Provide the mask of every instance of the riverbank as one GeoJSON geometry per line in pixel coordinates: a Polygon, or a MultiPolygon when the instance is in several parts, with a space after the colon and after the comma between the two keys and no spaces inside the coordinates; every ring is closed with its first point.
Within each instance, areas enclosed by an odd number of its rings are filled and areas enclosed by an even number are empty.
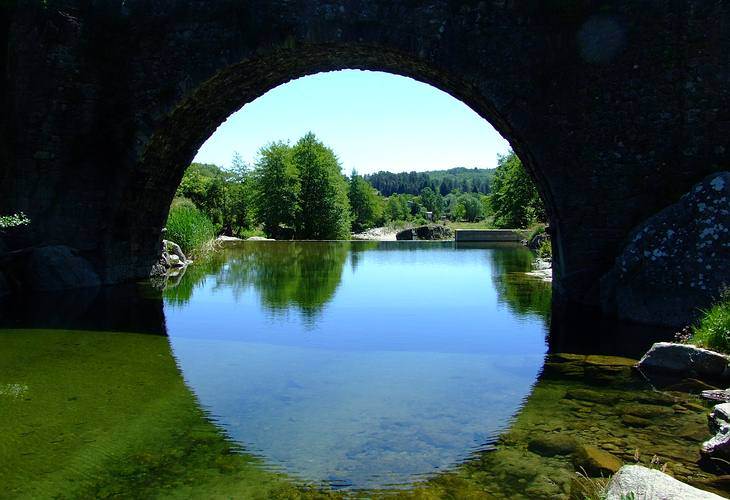
{"type": "Polygon", "coordinates": [[[385,227],[376,227],[360,233],[352,234],[352,240],[358,240],[383,241],[396,241],[396,235],[399,230],[394,228],[383,226],[385,227]]]}

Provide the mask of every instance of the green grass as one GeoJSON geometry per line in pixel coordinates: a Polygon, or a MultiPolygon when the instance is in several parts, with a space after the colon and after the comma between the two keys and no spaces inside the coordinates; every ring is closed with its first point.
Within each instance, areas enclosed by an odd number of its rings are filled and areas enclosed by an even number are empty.
{"type": "Polygon", "coordinates": [[[493,229],[494,226],[489,219],[485,219],[485,220],[477,222],[455,221],[449,221],[445,222],[445,225],[453,230],[460,229],[493,229]]]}
{"type": "Polygon", "coordinates": [[[526,240],[531,241],[535,237],[540,234],[545,233],[547,225],[543,223],[537,223],[528,228],[529,234],[528,232],[526,240]]]}
{"type": "Polygon", "coordinates": [[[178,198],[174,200],[169,213],[166,225],[167,231],[165,238],[179,244],[183,251],[187,255],[198,255],[204,252],[205,249],[215,237],[215,226],[201,211],[197,209],[191,201],[184,198],[178,198]]]}
{"type": "Polygon", "coordinates": [[[692,334],[689,340],[689,343],[726,353],[730,353],[730,289],[726,288],[721,295],[721,300],[710,309],[705,311],[699,323],[691,328],[692,334]]]}
{"type": "Polygon", "coordinates": [[[245,239],[252,237],[266,237],[266,234],[261,226],[257,226],[249,229],[241,229],[238,233],[238,237],[245,239]]]}

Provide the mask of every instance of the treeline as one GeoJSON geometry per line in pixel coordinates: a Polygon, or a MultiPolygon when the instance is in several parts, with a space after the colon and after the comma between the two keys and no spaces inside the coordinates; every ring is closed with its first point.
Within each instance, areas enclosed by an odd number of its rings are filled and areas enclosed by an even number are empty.
{"type": "Polygon", "coordinates": [[[341,164],[333,151],[309,133],[292,145],[282,142],[271,143],[261,149],[253,166],[249,167],[236,155],[231,169],[226,170],[214,165],[194,163],[187,169],[172,204],[167,224],[168,238],[177,242],[188,252],[218,234],[242,237],[262,235],[279,239],[349,239],[352,232],[360,232],[376,226],[418,224],[434,221],[451,222],[484,222],[491,227],[526,227],[545,218],[544,208],[532,181],[513,152],[499,158],[498,167],[492,171],[463,169],[454,169],[428,173],[428,178],[441,184],[424,186],[416,193],[396,193],[386,196],[367,181],[373,176],[362,177],[353,171],[349,177],[342,174],[341,164]],[[444,195],[441,191],[448,176],[473,174],[471,181],[489,171],[491,194],[454,188],[444,195]]]}
{"type": "Polygon", "coordinates": [[[383,171],[363,176],[367,181],[384,196],[389,196],[393,194],[404,194],[419,195],[427,187],[443,196],[450,194],[455,190],[464,193],[490,194],[490,186],[494,173],[494,169],[485,169],[457,167],[453,169],[422,172],[411,172],[395,173],[383,171]]]}

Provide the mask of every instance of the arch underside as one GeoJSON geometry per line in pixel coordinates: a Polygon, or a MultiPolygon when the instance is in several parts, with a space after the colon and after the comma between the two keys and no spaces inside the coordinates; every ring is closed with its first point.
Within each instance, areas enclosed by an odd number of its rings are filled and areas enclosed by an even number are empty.
{"type": "Polygon", "coordinates": [[[21,236],[4,236],[9,249],[58,243],[76,249],[94,265],[104,283],[116,283],[145,277],[156,257],[160,231],[175,189],[198,148],[231,113],[279,84],[308,74],[341,69],[379,70],[410,77],[437,87],[467,104],[508,139],[534,178],[547,206],[554,237],[554,296],[560,300],[597,304],[599,279],[609,269],[633,227],[672,202],[713,169],[730,161],[730,148],[723,146],[730,131],[730,62],[724,56],[730,48],[727,23],[730,5],[688,2],[670,6],[664,1],[559,2],[423,2],[336,0],[268,0],[153,3],[141,0],[95,4],[71,0],[58,4],[19,3],[10,11],[9,29],[0,32],[9,49],[3,63],[6,111],[0,118],[0,128],[9,130],[0,146],[0,182],[0,212],[25,211],[35,223],[21,236]]]}

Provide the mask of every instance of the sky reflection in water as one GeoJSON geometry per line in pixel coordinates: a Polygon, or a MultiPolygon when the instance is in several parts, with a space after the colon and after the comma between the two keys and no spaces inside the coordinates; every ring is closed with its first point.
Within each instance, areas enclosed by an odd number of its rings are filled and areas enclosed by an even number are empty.
{"type": "Polygon", "coordinates": [[[549,285],[521,275],[530,268],[531,254],[520,246],[456,249],[453,243],[419,242],[352,242],[332,243],[250,242],[229,248],[189,270],[178,286],[165,292],[165,317],[171,344],[186,381],[213,418],[248,451],[262,455],[270,465],[309,481],[359,488],[408,483],[461,462],[473,452],[489,446],[519,410],[540,370],[545,352],[546,317],[550,298],[549,285]]]}

